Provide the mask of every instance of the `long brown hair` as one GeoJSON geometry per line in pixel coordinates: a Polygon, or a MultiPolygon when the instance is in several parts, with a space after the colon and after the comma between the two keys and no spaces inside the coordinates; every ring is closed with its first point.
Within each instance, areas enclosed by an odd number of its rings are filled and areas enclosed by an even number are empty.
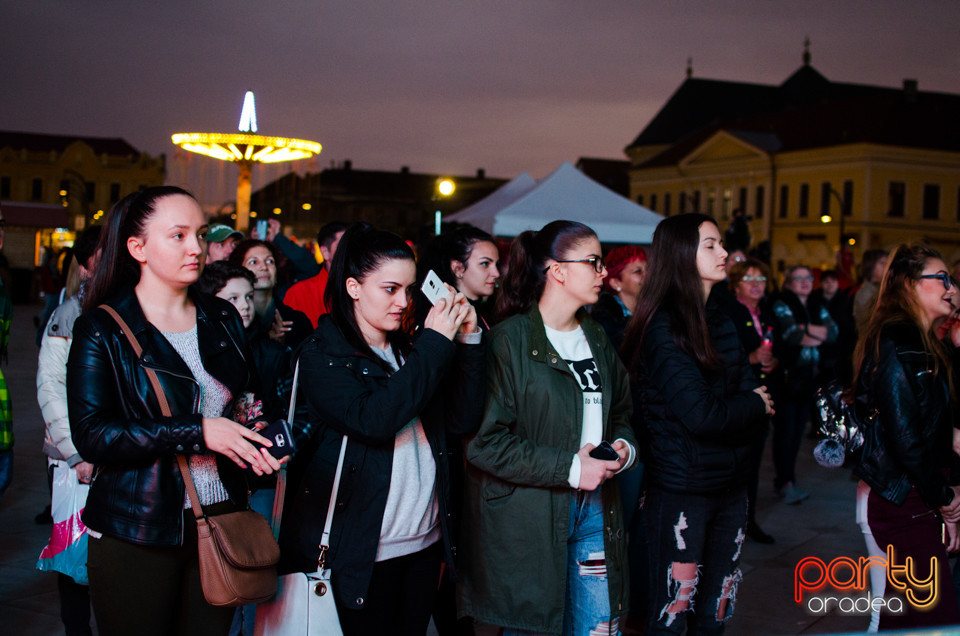
{"type": "Polygon", "coordinates": [[[703,214],[691,213],[669,217],[660,222],[655,231],[649,256],[647,274],[639,295],[636,310],[627,327],[621,351],[623,359],[629,362],[630,370],[636,369],[641,361],[642,344],[650,321],[658,310],[663,309],[670,316],[670,330],[677,346],[703,369],[717,369],[721,363],[711,340],[707,324],[702,282],[697,265],[697,255],[700,243],[700,226],[706,223],[717,225],[713,218],[703,214]]]}
{"type": "Polygon", "coordinates": [[[942,258],[938,251],[924,244],[912,243],[899,245],[889,257],[877,295],[877,303],[857,343],[854,355],[854,377],[860,377],[867,355],[872,355],[875,360],[878,356],[881,331],[886,325],[901,322],[908,322],[917,326],[921,333],[924,350],[932,361],[934,374],[938,374],[941,368],[946,368],[948,375],[948,385],[953,395],[952,370],[945,349],[935,331],[935,326],[924,328],[921,308],[914,292],[914,287],[929,260],[942,258]]]}

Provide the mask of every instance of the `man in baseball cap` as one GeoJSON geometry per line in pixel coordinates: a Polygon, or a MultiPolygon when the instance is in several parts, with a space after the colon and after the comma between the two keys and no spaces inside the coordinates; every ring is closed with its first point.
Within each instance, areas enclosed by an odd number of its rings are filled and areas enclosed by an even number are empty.
{"type": "Polygon", "coordinates": [[[218,261],[226,260],[230,255],[236,246],[244,237],[242,233],[224,224],[214,224],[209,227],[206,238],[208,251],[206,261],[207,264],[218,261]]]}

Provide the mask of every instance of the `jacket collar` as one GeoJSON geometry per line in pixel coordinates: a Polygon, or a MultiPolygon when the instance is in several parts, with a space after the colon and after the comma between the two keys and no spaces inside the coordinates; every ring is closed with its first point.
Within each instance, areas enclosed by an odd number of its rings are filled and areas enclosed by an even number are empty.
{"type": "MultiPolygon", "coordinates": [[[[560,357],[547,337],[542,316],[537,305],[535,303],[527,315],[529,320],[528,335],[529,350],[528,354],[534,359],[567,371],[567,365],[560,357]]],[[[606,337],[600,326],[591,319],[585,308],[577,310],[576,316],[583,330],[595,359],[598,359],[597,350],[599,336],[606,337]]]]}
{"type": "MultiPolygon", "coordinates": [[[[148,332],[152,327],[147,320],[140,305],[133,286],[128,286],[104,303],[115,309],[125,320],[135,336],[148,332]]],[[[223,312],[213,308],[203,294],[198,293],[192,285],[188,290],[188,295],[196,307],[198,324],[205,320],[215,320],[222,321],[227,317],[223,312]]]]}

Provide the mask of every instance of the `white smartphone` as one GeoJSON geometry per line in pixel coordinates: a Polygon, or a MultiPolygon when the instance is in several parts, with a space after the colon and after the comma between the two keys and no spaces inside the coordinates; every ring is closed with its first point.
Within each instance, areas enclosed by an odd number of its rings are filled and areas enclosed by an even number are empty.
{"type": "Polygon", "coordinates": [[[434,271],[430,270],[427,274],[421,288],[422,292],[434,306],[439,300],[448,296],[449,292],[444,283],[434,271]]]}

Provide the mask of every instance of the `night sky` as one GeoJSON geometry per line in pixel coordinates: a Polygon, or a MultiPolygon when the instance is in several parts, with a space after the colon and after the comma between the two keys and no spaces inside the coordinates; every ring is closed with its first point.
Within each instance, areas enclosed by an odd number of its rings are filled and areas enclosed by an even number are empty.
{"type": "MultiPolygon", "coordinates": [[[[196,158],[185,168],[169,138],[173,132],[235,132],[245,90],[255,90],[260,133],[317,140],[325,149],[313,162],[300,162],[295,169],[315,171],[350,158],[355,168],[470,174],[483,167],[489,176],[511,178],[524,171],[541,178],[560,164],[584,156],[624,158],[622,151],[684,80],[687,57],[692,57],[695,77],[779,84],[801,65],[804,38],[811,37],[812,64],[830,80],[898,87],[906,77],[917,79],[921,90],[960,93],[960,2],[924,0],[648,2],[581,0],[320,1],[310,0],[169,2],[0,0],[0,129],[124,138],[141,151],[168,156],[168,181],[192,187],[211,206],[233,197],[235,168],[196,158]]],[[[290,167],[254,171],[254,189],[290,167]]]]}

